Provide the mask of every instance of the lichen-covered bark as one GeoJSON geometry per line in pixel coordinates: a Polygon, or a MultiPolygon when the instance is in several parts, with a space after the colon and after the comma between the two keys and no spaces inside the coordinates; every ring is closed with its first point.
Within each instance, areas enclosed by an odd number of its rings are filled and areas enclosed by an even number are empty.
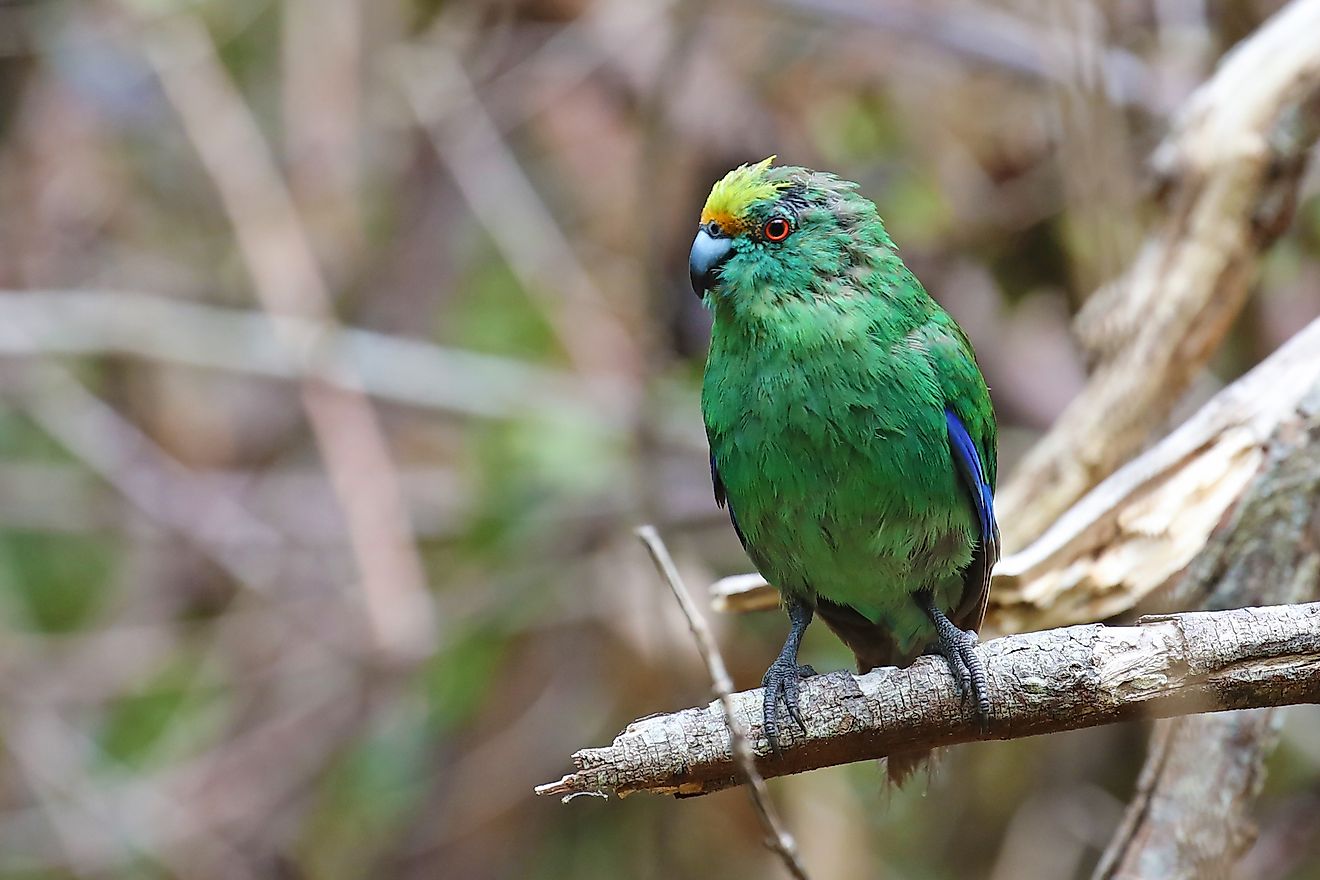
{"type": "MultiPolygon", "coordinates": [[[[1320,701],[1320,603],[1162,616],[1121,627],[1083,625],[998,639],[982,646],[995,711],[987,732],[978,731],[973,712],[961,702],[947,665],[937,657],[922,657],[907,669],[883,668],[861,676],[838,672],[811,678],[802,685],[802,709],[808,725],[805,737],[793,727],[780,755],[771,755],[761,730],[760,690],[734,694],[735,711],[754,739],[761,772],[768,777],[883,756],[893,751],[935,747],[984,738],[1005,739],[1099,725],[1138,717],[1162,717],[1217,710],[1320,701]]],[[[578,771],[536,790],[541,794],[658,792],[685,795],[703,794],[735,784],[728,733],[719,705],[714,704],[636,720],[607,747],[579,751],[572,757],[578,771]]]]}

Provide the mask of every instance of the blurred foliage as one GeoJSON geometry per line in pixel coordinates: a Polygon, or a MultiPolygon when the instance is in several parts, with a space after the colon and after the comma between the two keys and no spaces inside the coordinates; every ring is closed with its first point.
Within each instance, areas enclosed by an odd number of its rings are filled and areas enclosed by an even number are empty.
{"type": "MultiPolygon", "coordinates": [[[[778,876],[741,792],[690,800],[539,801],[530,789],[567,771],[573,749],[604,741],[634,717],[709,700],[709,688],[683,623],[630,534],[640,522],[658,523],[694,585],[750,567],[711,495],[696,396],[708,319],[688,289],[685,256],[704,191],[728,167],[771,154],[853,178],[880,207],[910,266],[969,330],[997,399],[1005,470],[1086,380],[1068,320],[1097,284],[1120,273],[1153,210],[1141,162],[1219,55],[1278,7],[1263,0],[1054,5],[930,2],[915,29],[898,26],[917,4],[868,4],[870,24],[803,2],[651,0],[126,0],[97,4],[53,0],[0,6],[0,284],[13,289],[129,293],[256,311],[251,282],[223,203],[141,51],[139,28],[196,15],[273,148],[345,324],[489,359],[465,373],[421,377],[471,406],[379,405],[438,615],[434,650],[407,663],[381,656],[370,634],[349,534],[292,382],[117,352],[0,360],[0,655],[3,659],[0,878],[650,878],[778,876]],[[119,427],[90,441],[113,465],[86,461],[74,442],[93,422],[39,416],[54,390],[33,379],[36,366],[65,374],[110,407],[119,427]],[[1083,56],[1134,70],[1140,88],[1117,104],[1083,65],[1083,56]],[[1052,70],[1023,46],[1080,47],[1052,70]],[[546,216],[567,245],[529,239],[546,216]],[[947,38],[955,20],[981,35],[975,46],[947,38]],[[471,205],[472,192],[500,193],[496,204],[471,205]],[[503,418],[480,406],[512,398],[503,418]]],[[[771,783],[816,878],[1086,877],[1116,824],[1142,761],[1145,729],[1131,726],[952,750],[929,778],[892,793],[867,763],[771,783]]],[[[1195,398],[1253,365],[1320,310],[1320,201],[1313,173],[1292,231],[1269,255],[1257,295],[1195,398]]],[[[1320,821],[1320,714],[1292,709],[1260,808],[1259,877],[1320,878],[1320,852],[1305,823],[1320,821]]],[[[770,614],[716,622],[736,683],[753,687],[782,640],[784,621],[770,614]]],[[[810,632],[802,658],[825,670],[848,666],[847,652],[824,630],[810,632]]]]}

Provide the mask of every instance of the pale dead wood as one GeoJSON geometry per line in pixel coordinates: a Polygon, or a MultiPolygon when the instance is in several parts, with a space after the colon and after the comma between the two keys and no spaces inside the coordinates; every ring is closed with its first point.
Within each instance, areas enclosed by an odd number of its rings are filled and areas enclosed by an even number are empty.
{"type": "Polygon", "coordinates": [[[780,607],[781,602],[778,590],[772,586],[757,572],[729,576],[719,579],[708,588],[712,605],[718,612],[737,613],[768,610],[780,607]]]}
{"type": "MultiPolygon", "coordinates": [[[[1265,760],[1276,744],[1283,709],[1266,708],[1165,720],[1156,724],[1146,765],[1123,822],[1095,872],[1097,880],[1148,877],[1177,878],[1226,877],[1255,836],[1251,809],[1265,777],[1265,760]]],[[[1320,437],[1320,422],[1288,422],[1270,442],[1265,470],[1232,513],[1230,524],[1217,531],[1185,575],[1161,599],[1167,604],[1221,607],[1271,602],[1296,602],[1314,598],[1320,585],[1320,437]]],[[[1302,408],[1320,410],[1320,391],[1313,391],[1302,408]]]]}
{"type": "Polygon", "coordinates": [[[643,526],[637,533],[678,602],[696,642],[698,650],[708,670],[729,736],[731,750],[740,781],[747,786],[752,803],[767,837],[767,844],[779,857],[790,874],[800,880],[807,880],[808,876],[798,854],[796,843],[785,827],[770,799],[764,780],[757,769],[747,731],[738,715],[732,698],[733,686],[722,656],[705,620],[683,581],[672,558],[657,531],[651,526],[643,526]]]}
{"type": "Polygon", "coordinates": [[[1002,632],[1112,617],[1135,608],[1170,584],[1189,566],[1262,468],[1272,436],[1293,417],[1320,380],[1320,321],[1315,321],[1241,379],[1219,393],[1181,427],[1092,490],[1024,551],[1004,558],[996,568],[990,626],[1002,632]]]}
{"type": "MultiPolygon", "coordinates": [[[[1101,725],[1131,719],[1320,701],[1320,603],[1180,614],[1144,619],[1132,626],[1085,625],[1001,638],[981,646],[995,713],[985,734],[980,731],[974,710],[960,702],[956,682],[940,657],[922,657],[907,669],[881,668],[861,676],[836,671],[803,681],[801,703],[807,729],[805,735],[792,728],[779,756],[771,755],[761,725],[761,691],[733,694],[736,717],[754,735],[761,773],[767,778],[886,755],[984,739],[1008,739],[1101,725]]],[[[691,796],[736,785],[737,777],[722,709],[716,704],[635,720],[607,747],[581,750],[572,756],[576,771],[536,789],[538,794],[562,796],[578,792],[630,794],[639,791],[691,796]]]]}
{"type": "Polygon", "coordinates": [[[1189,99],[1151,162],[1166,186],[1164,219],[1152,230],[1129,273],[1090,298],[1078,327],[1097,359],[1092,379],[997,493],[1004,544],[1011,551],[1025,546],[1086,492],[1147,441],[1215,349],[1245,301],[1261,254],[1288,225],[1307,154],[1320,129],[1320,0],[1296,0],[1225,57],[1215,75],[1189,99]]]}

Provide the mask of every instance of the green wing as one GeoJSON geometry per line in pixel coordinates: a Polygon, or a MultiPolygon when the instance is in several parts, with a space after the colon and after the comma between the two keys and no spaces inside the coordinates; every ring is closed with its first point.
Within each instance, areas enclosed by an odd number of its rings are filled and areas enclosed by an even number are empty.
{"type": "Polygon", "coordinates": [[[942,392],[948,429],[951,455],[978,521],[980,533],[972,562],[964,572],[964,593],[954,615],[955,623],[964,628],[976,629],[980,625],[988,599],[991,572],[1000,555],[999,531],[994,513],[993,496],[997,471],[997,441],[995,420],[987,386],[976,362],[974,352],[964,332],[945,314],[940,312],[922,338],[942,392]]]}

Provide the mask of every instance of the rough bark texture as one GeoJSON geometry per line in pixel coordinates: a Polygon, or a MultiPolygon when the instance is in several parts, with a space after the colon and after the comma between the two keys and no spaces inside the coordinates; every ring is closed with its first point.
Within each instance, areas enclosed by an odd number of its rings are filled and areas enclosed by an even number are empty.
{"type": "Polygon", "coordinates": [[[1228,876],[1228,869],[1255,837],[1248,810],[1264,777],[1263,758],[1276,740],[1280,709],[1272,708],[1164,719],[1156,724],[1145,766],[1121,826],[1093,877],[1097,880],[1152,878],[1203,878],[1228,876]]]}
{"type": "MultiPolygon", "coordinates": [[[[1320,701],[1320,604],[1156,616],[1125,627],[1086,625],[1002,638],[982,646],[995,714],[986,732],[978,731],[974,714],[960,699],[947,665],[940,658],[922,657],[908,669],[883,668],[859,677],[839,671],[804,681],[801,704],[808,725],[805,736],[790,727],[780,755],[770,755],[761,728],[761,691],[734,694],[736,713],[755,741],[760,769],[766,778],[909,750],[989,738],[1005,739],[1068,730],[1142,717],[1162,717],[1208,711],[1320,701]]],[[[541,794],[658,792],[685,795],[702,794],[736,784],[728,732],[720,706],[713,704],[635,721],[606,748],[580,750],[572,757],[578,771],[536,790],[541,794]]]]}
{"type": "MultiPolygon", "coordinates": [[[[1255,837],[1249,810],[1264,779],[1264,761],[1275,745],[1282,710],[1277,707],[1159,721],[1152,736],[1150,754],[1122,825],[1096,872],[1096,879],[1152,877],[1171,878],[1225,877],[1255,837]]],[[[1304,402],[1299,417],[1284,422],[1267,450],[1265,468],[1238,506],[1230,523],[1218,532],[1165,601],[1183,607],[1191,603],[1217,609],[1256,602],[1293,602],[1315,597],[1320,567],[1320,423],[1320,394],[1312,393],[1304,402]]]]}
{"type": "Polygon", "coordinates": [[[1145,443],[1216,348],[1245,301],[1261,254],[1288,225],[1307,153],[1320,129],[1320,0],[1296,0],[1225,57],[1214,76],[1193,95],[1151,161],[1164,184],[1167,211],[1127,275],[1092,296],[1078,322],[1079,331],[1097,358],[1093,379],[1022,462],[998,494],[1004,543],[1009,551],[1024,547],[1087,491],[1145,443]]]}

